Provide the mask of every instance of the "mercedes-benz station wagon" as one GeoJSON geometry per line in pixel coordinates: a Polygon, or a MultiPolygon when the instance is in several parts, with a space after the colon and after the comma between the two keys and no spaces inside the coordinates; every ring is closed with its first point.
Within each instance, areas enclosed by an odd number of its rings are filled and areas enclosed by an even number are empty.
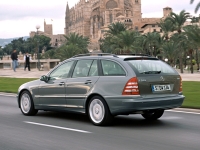
{"type": "Polygon", "coordinates": [[[40,79],[21,85],[18,90],[18,105],[24,115],[37,115],[38,110],[53,111],[60,111],[84,113],[88,115],[91,121],[95,125],[105,125],[112,122],[114,116],[120,115],[141,114],[146,119],[151,120],[155,120],[161,117],[166,110],[182,106],[184,98],[182,91],[182,80],[177,71],[163,61],[156,58],[144,55],[119,55],[97,54],[95,55],[80,55],[66,60],[59,64],[46,75],[40,77],[40,79]]]}

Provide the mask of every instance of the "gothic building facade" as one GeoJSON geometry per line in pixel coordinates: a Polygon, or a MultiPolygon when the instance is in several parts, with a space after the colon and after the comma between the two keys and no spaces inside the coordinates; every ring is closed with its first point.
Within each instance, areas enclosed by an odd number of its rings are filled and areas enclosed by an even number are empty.
{"type": "MultiPolygon", "coordinates": [[[[89,37],[92,44],[92,48],[99,45],[98,44],[98,40],[103,37],[103,35],[108,28],[108,27],[111,23],[118,22],[124,22],[126,26],[130,29],[135,30],[142,30],[142,28],[145,24],[158,22],[161,18],[142,18],[141,5],[141,0],[80,0],[75,6],[70,9],[68,3],[66,7],[65,24],[65,35],[67,35],[72,32],[75,32],[81,34],[81,35],[89,37]]],[[[164,8],[163,11],[163,17],[168,15],[172,10],[171,8],[164,8]]]]}

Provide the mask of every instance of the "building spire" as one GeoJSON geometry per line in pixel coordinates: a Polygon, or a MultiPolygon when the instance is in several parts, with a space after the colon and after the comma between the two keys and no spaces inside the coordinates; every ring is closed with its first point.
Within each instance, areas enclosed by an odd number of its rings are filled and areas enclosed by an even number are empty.
{"type": "Polygon", "coordinates": [[[66,12],[67,14],[69,11],[69,7],[68,2],[67,0],[66,12]]]}

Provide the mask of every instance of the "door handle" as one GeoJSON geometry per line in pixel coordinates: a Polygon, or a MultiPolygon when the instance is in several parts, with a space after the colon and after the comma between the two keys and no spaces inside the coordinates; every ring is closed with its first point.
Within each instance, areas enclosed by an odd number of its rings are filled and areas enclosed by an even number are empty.
{"type": "Polygon", "coordinates": [[[84,83],[87,84],[91,84],[93,82],[90,80],[88,80],[84,83]]]}
{"type": "Polygon", "coordinates": [[[59,85],[61,86],[66,84],[64,82],[60,82],[59,85]]]}

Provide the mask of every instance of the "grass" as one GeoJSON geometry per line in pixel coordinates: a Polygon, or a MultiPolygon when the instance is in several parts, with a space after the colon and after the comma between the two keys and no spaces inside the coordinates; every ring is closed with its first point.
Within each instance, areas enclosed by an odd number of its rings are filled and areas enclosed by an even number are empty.
{"type": "Polygon", "coordinates": [[[19,86],[23,84],[24,83],[25,83],[36,79],[34,78],[12,78],[0,77],[0,92],[16,93],[17,93],[19,86]]]}
{"type": "MultiPolygon", "coordinates": [[[[183,81],[183,93],[186,97],[182,106],[182,107],[191,108],[196,108],[200,109],[200,82],[190,81],[183,81]]],[[[35,80],[35,78],[12,78],[0,77],[0,92],[17,93],[17,91],[20,85],[29,81],[35,80]]]]}
{"type": "Polygon", "coordinates": [[[185,97],[186,95],[186,97],[182,106],[182,107],[191,108],[199,108],[200,110],[200,82],[190,81],[183,81],[183,93],[185,97]]]}

